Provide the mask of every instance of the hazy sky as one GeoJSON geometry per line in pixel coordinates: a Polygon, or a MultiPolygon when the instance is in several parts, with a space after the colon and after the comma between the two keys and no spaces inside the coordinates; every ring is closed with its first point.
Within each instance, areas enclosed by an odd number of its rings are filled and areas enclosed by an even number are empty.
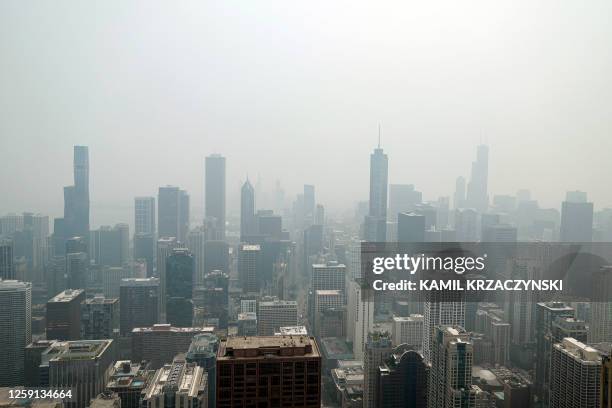
{"type": "Polygon", "coordinates": [[[598,208],[612,205],[612,1],[497,1],[226,1],[210,2],[42,1],[2,0],[0,8],[0,213],[28,210],[59,216],[63,208],[62,186],[72,184],[72,144],[90,146],[92,225],[131,220],[134,195],[155,195],[159,185],[176,184],[191,192],[194,214],[201,213],[204,156],[219,152],[227,157],[229,209],[235,208],[239,185],[247,173],[255,180],[259,174],[265,187],[271,190],[277,177],[289,194],[297,192],[304,183],[316,184],[317,200],[332,209],[352,208],[356,200],[367,199],[369,153],[376,143],[378,122],[382,123],[384,148],[389,155],[389,178],[391,183],[414,183],[427,200],[452,193],[457,175],[467,176],[481,137],[490,145],[490,193],[513,193],[520,188],[530,188],[543,206],[558,206],[566,190],[585,189],[598,208]]]}

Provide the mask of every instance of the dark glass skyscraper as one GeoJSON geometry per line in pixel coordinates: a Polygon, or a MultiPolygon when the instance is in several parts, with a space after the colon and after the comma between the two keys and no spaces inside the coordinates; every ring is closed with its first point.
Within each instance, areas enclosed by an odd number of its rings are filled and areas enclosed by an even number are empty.
{"type": "Polygon", "coordinates": [[[387,196],[388,182],[388,158],[379,145],[370,156],[370,181],[369,212],[365,219],[364,232],[365,240],[372,242],[384,242],[386,238],[387,196]]]}
{"type": "Polygon", "coordinates": [[[191,327],[193,319],[193,305],[192,300],[194,276],[194,260],[192,255],[187,249],[181,248],[175,248],[166,261],[166,319],[168,323],[175,327],[191,327]]]}
{"type": "Polygon", "coordinates": [[[225,240],[225,234],[226,178],[226,158],[218,154],[214,154],[205,158],[205,217],[211,221],[215,231],[214,238],[218,240],[225,240]]]}

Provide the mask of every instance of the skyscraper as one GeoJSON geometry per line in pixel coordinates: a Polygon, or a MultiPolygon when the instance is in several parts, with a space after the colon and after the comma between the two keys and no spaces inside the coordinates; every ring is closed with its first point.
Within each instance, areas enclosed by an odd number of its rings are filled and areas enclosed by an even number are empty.
{"type": "Polygon", "coordinates": [[[466,202],[466,206],[475,209],[480,213],[486,212],[488,208],[488,158],[489,150],[487,145],[479,145],[477,148],[477,155],[476,159],[472,164],[471,175],[470,180],[467,186],[466,202]]]}
{"type": "Polygon", "coordinates": [[[81,339],[93,340],[108,339],[114,339],[119,337],[120,319],[119,299],[108,299],[103,296],[97,296],[85,300],[81,305],[81,339]]]}
{"type": "Polygon", "coordinates": [[[0,354],[0,387],[6,387],[24,384],[25,376],[24,356],[25,348],[32,340],[31,321],[32,288],[31,283],[12,280],[0,280],[0,343],[1,347],[0,354]]]}
{"type": "Polygon", "coordinates": [[[261,336],[271,336],[278,332],[280,327],[287,326],[293,326],[297,325],[297,301],[274,300],[272,301],[263,301],[259,303],[258,318],[258,334],[261,336]]]}
{"type": "Polygon", "coordinates": [[[600,407],[600,380],[602,364],[602,357],[597,350],[570,337],[563,339],[561,343],[554,344],[551,351],[550,368],[550,390],[548,404],[549,408],[571,408],[575,407],[594,408],[600,407]]]}
{"type": "Polygon", "coordinates": [[[476,407],[474,391],[472,387],[473,346],[469,339],[469,335],[460,326],[437,326],[434,332],[431,353],[431,367],[429,375],[427,407],[434,408],[476,407]]]}
{"type": "Polygon", "coordinates": [[[88,146],[74,146],[74,186],[65,187],[65,208],[64,219],[68,224],[70,236],[74,236],[89,237],[89,231],[89,167],[88,146]]]}
{"type": "Polygon", "coordinates": [[[536,304],[536,309],[535,338],[536,342],[535,381],[535,390],[539,401],[548,405],[550,385],[550,369],[551,353],[553,344],[552,329],[552,325],[556,318],[561,318],[565,317],[574,318],[574,309],[562,302],[543,302],[536,304]]]}
{"type": "Polygon", "coordinates": [[[238,270],[239,278],[243,292],[246,293],[259,293],[261,276],[258,276],[258,270],[260,269],[262,253],[260,245],[248,244],[241,244],[239,248],[238,257],[238,270]]]}
{"type": "Polygon", "coordinates": [[[175,237],[162,237],[157,242],[157,263],[156,261],[157,269],[156,273],[159,280],[159,315],[161,323],[166,321],[166,280],[167,276],[166,269],[166,260],[171,254],[174,248],[176,248],[180,245],[175,237]]]}
{"type": "Polygon", "coordinates": [[[155,234],[156,230],[155,198],[156,197],[135,197],[135,227],[134,234],[155,234]]]}
{"type": "Polygon", "coordinates": [[[187,246],[194,259],[194,283],[199,285],[202,283],[205,272],[205,255],[206,233],[205,228],[201,226],[192,230],[188,233],[187,246]]]}
{"type": "Polygon", "coordinates": [[[89,246],[90,247],[89,256],[92,262],[98,265],[120,267],[129,260],[129,224],[121,223],[112,227],[108,226],[101,226],[99,229],[91,231],[90,235],[89,246]]]}
{"type": "Polygon", "coordinates": [[[174,237],[181,242],[186,242],[187,234],[189,227],[189,196],[186,191],[182,190],[174,186],[159,187],[158,196],[158,237],[174,237]]]}
{"type": "Polygon", "coordinates": [[[609,301],[612,299],[612,266],[604,266],[593,275],[593,286],[594,294],[593,298],[598,301],[592,302],[590,306],[589,343],[612,342],[612,302],[609,301]]]}
{"type": "Polygon", "coordinates": [[[560,236],[560,242],[591,242],[593,237],[593,203],[587,202],[583,202],[563,201],[562,206],[560,236]]]}
{"type": "Polygon", "coordinates": [[[466,186],[465,177],[459,176],[456,180],[455,186],[454,199],[453,201],[454,209],[464,208],[466,203],[465,204],[466,198],[466,186]]]}
{"type": "Polygon", "coordinates": [[[384,242],[386,238],[387,198],[388,178],[388,158],[379,145],[370,156],[370,183],[369,206],[369,212],[365,219],[364,230],[365,241],[373,242],[384,242]]]}
{"type": "Polygon", "coordinates": [[[85,292],[81,289],[67,289],[52,298],[47,302],[46,313],[46,335],[47,339],[60,340],[78,340],[80,337],[81,315],[81,302],[85,300],[85,292]]]}
{"type": "Polygon", "coordinates": [[[187,249],[183,248],[175,248],[172,253],[166,260],[166,321],[173,326],[178,327],[191,327],[193,320],[193,304],[194,262],[193,257],[187,249]]]}
{"type": "Polygon", "coordinates": [[[192,342],[186,355],[186,361],[189,363],[195,363],[200,367],[202,367],[207,374],[208,378],[208,407],[216,407],[216,360],[219,343],[218,337],[213,334],[206,333],[194,336],[192,342]]]}
{"type": "Polygon", "coordinates": [[[363,361],[364,361],[364,378],[363,401],[363,408],[377,408],[378,395],[377,394],[378,388],[377,384],[379,367],[390,355],[392,348],[392,344],[391,335],[386,332],[376,332],[369,333],[365,346],[363,361]]]}
{"type": "Polygon", "coordinates": [[[255,192],[250,182],[247,178],[241,189],[241,204],[240,233],[241,242],[244,242],[245,238],[256,234],[255,201],[255,192]]]}
{"type": "Polygon", "coordinates": [[[226,200],[226,157],[216,154],[205,157],[205,217],[211,221],[215,232],[214,236],[216,240],[225,240],[225,222],[226,200]]]}
{"type": "Polygon", "coordinates": [[[393,222],[397,222],[398,213],[414,211],[415,205],[422,203],[422,192],[416,191],[414,185],[410,184],[409,185],[403,184],[389,184],[388,221],[393,222]]]}
{"type": "Polygon", "coordinates": [[[423,335],[423,354],[426,361],[431,362],[431,354],[435,344],[436,327],[441,326],[454,326],[465,327],[465,299],[459,292],[447,291],[428,291],[426,295],[424,306],[423,335]]]}
{"type": "Polygon", "coordinates": [[[133,329],[137,327],[150,327],[159,322],[159,278],[130,278],[122,280],[120,286],[120,332],[122,336],[126,336],[131,335],[133,329]]]}
{"type": "Polygon", "coordinates": [[[0,239],[0,279],[10,280],[15,278],[14,267],[14,258],[13,251],[14,253],[13,241],[9,239],[0,239]]]}
{"type": "Polygon", "coordinates": [[[378,367],[377,395],[378,397],[376,407],[383,408],[427,408],[427,384],[429,372],[429,367],[425,362],[421,353],[413,349],[408,348],[404,346],[398,346],[392,350],[389,357],[378,367]]]}
{"type": "Polygon", "coordinates": [[[228,408],[238,406],[246,406],[253,401],[257,401],[257,407],[303,407],[318,408],[321,404],[321,356],[315,339],[303,336],[230,337],[220,343],[217,358],[217,389],[216,404],[217,408],[228,408]]]}

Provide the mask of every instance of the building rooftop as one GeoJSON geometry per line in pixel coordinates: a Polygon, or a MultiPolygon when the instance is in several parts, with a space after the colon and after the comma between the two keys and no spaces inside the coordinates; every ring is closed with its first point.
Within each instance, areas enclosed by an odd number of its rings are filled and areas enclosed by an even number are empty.
{"type": "Polygon", "coordinates": [[[579,341],[575,339],[570,337],[571,338],[564,338],[561,343],[555,344],[554,347],[559,349],[569,354],[575,358],[584,362],[588,362],[597,363],[601,364],[601,353],[596,349],[590,346],[586,345],[579,341]]]}
{"type": "Polygon", "coordinates": [[[419,321],[422,322],[424,318],[424,316],[420,314],[412,314],[409,316],[394,316],[393,319],[394,322],[415,322],[419,321]]]}
{"type": "Polygon", "coordinates": [[[98,358],[111,347],[113,340],[108,339],[106,340],[85,340],[69,341],[55,342],[46,350],[42,354],[42,360],[46,362],[53,361],[93,360],[98,358]]]}
{"type": "Polygon", "coordinates": [[[313,337],[301,336],[232,336],[221,342],[219,347],[217,356],[218,360],[230,360],[236,358],[253,358],[296,357],[319,357],[320,355],[316,341],[313,337]]]}
{"type": "Polygon", "coordinates": [[[328,337],[320,339],[322,353],[327,359],[338,360],[349,360],[353,358],[352,350],[344,339],[335,337],[328,337]]]}
{"type": "Polygon", "coordinates": [[[158,286],[159,284],[159,278],[149,277],[151,278],[125,278],[121,280],[120,286],[158,286]]]}
{"type": "Polygon", "coordinates": [[[49,300],[49,304],[50,303],[69,302],[73,300],[85,291],[81,290],[83,289],[67,289],[59,293],[49,300]]]}
{"type": "Polygon", "coordinates": [[[260,308],[263,306],[296,306],[297,308],[297,301],[278,300],[274,300],[272,301],[263,301],[259,303],[260,308]]]}
{"type": "Polygon", "coordinates": [[[16,280],[4,280],[0,279],[0,290],[25,290],[25,289],[30,287],[31,289],[31,283],[28,282],[24,282],[16,280]]]}
{"type": "Polygon", "coordinates": [[[115,304],[119,302],[119,300],[115,298],[105,298],[104,296],[96,295],[94,298],[86,299],[85,303],[88,304],[115,304]]]}

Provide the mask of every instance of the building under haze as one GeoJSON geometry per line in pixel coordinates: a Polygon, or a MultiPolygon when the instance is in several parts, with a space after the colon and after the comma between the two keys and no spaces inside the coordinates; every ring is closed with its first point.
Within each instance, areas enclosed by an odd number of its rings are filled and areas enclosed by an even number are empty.
{"type": "Polygon", "coordinates": [[[175,248],[172,253],[166,260],[166,289],[165,293],[166,313],[166,322],[175,327],[191,327],[193,322],[193,295],[194,273],[194,259],[190,252],[184,248],[175,248]]]}
{"type": "Polygon", "coordinates": [[[127,336],[131,335],[133,329],[139,327],[150,327],[159,322],[159,278],[129,278],[121,280],[120,289],[120,332],[122,336],[127,336]]]}
{"type": "Polygon", "coordinates": [[[225,240],[225,224],[226,202],[226,158],[216,153],[205,158],[205,216],[212,224],[214,231],[214,240],[225,240]]]}
{"type": "Polygon", "coordinates": [[[564,201],[562,204],[561,215],[560,242],[591,242],[593,237],[593,203],[585,202],[564,201]]]}
{"type": "Polygon", "coordinates": [[[159,187],[158,194],[158,236],[168,238],[173,237],[182,243],[186,242],[189,227],[190,207],[190,200],[187,192],[174,186],[159,187]]]}
{"type": "Polygon", "coordinates": [[[485,145],[479,145],[477,148],[477,155],[476,159],[472,164],[470,181],[467,185],[466,198],[466,207],[474,208],[480,213],[485,213],[488,209],[489,198],[488,195],[488,162],[489,148],[485,145]]]}
{"type": "Polygon", "coordinates": [[[364,228],[364,237],[366,241],[373,242],[386,242],[387,204],[388,174],[388,158],[379,145],[370,156],[370,180],[369,209],[368,214],[365,219],[364,228]]]}
{"type": "Polygon", "coordinates": [[[119,308],[120,304],[118,299],[108,299],[103,296],[97,296],[85,300],[81,305],[81,339],[91,340],[110,339],[115,339],[119,337],[120,319],[120,312],[119,308]]]}
{"type": "Polygon", "coordinates": [[[47,339],[62,340],[78,340],[81,334],[80,330],[81,324],[81,304],[85,299],[85,292],[81,289],[67,289],[61,292],[49,300],[46,307],[46,335],[47,339]]]}
{"type": "Polygon", "coordinates": [[[245,238],[252,236],[257,234],[257,228],[255,214],[255,192],[253,187],[247,177],[247,179],[241,189],[241,204],[240,208],[241,212],[240,223],[240,238],[241,242],[245,242],[245,238]]]}
{"type": "Polygon", "coordinates": [[[31,320],[32,314],[32,283],[13,280],[0,280],[0,387],[6,387],[24,384],[25,376],[25,348],[32,340],[31,320]]]}

